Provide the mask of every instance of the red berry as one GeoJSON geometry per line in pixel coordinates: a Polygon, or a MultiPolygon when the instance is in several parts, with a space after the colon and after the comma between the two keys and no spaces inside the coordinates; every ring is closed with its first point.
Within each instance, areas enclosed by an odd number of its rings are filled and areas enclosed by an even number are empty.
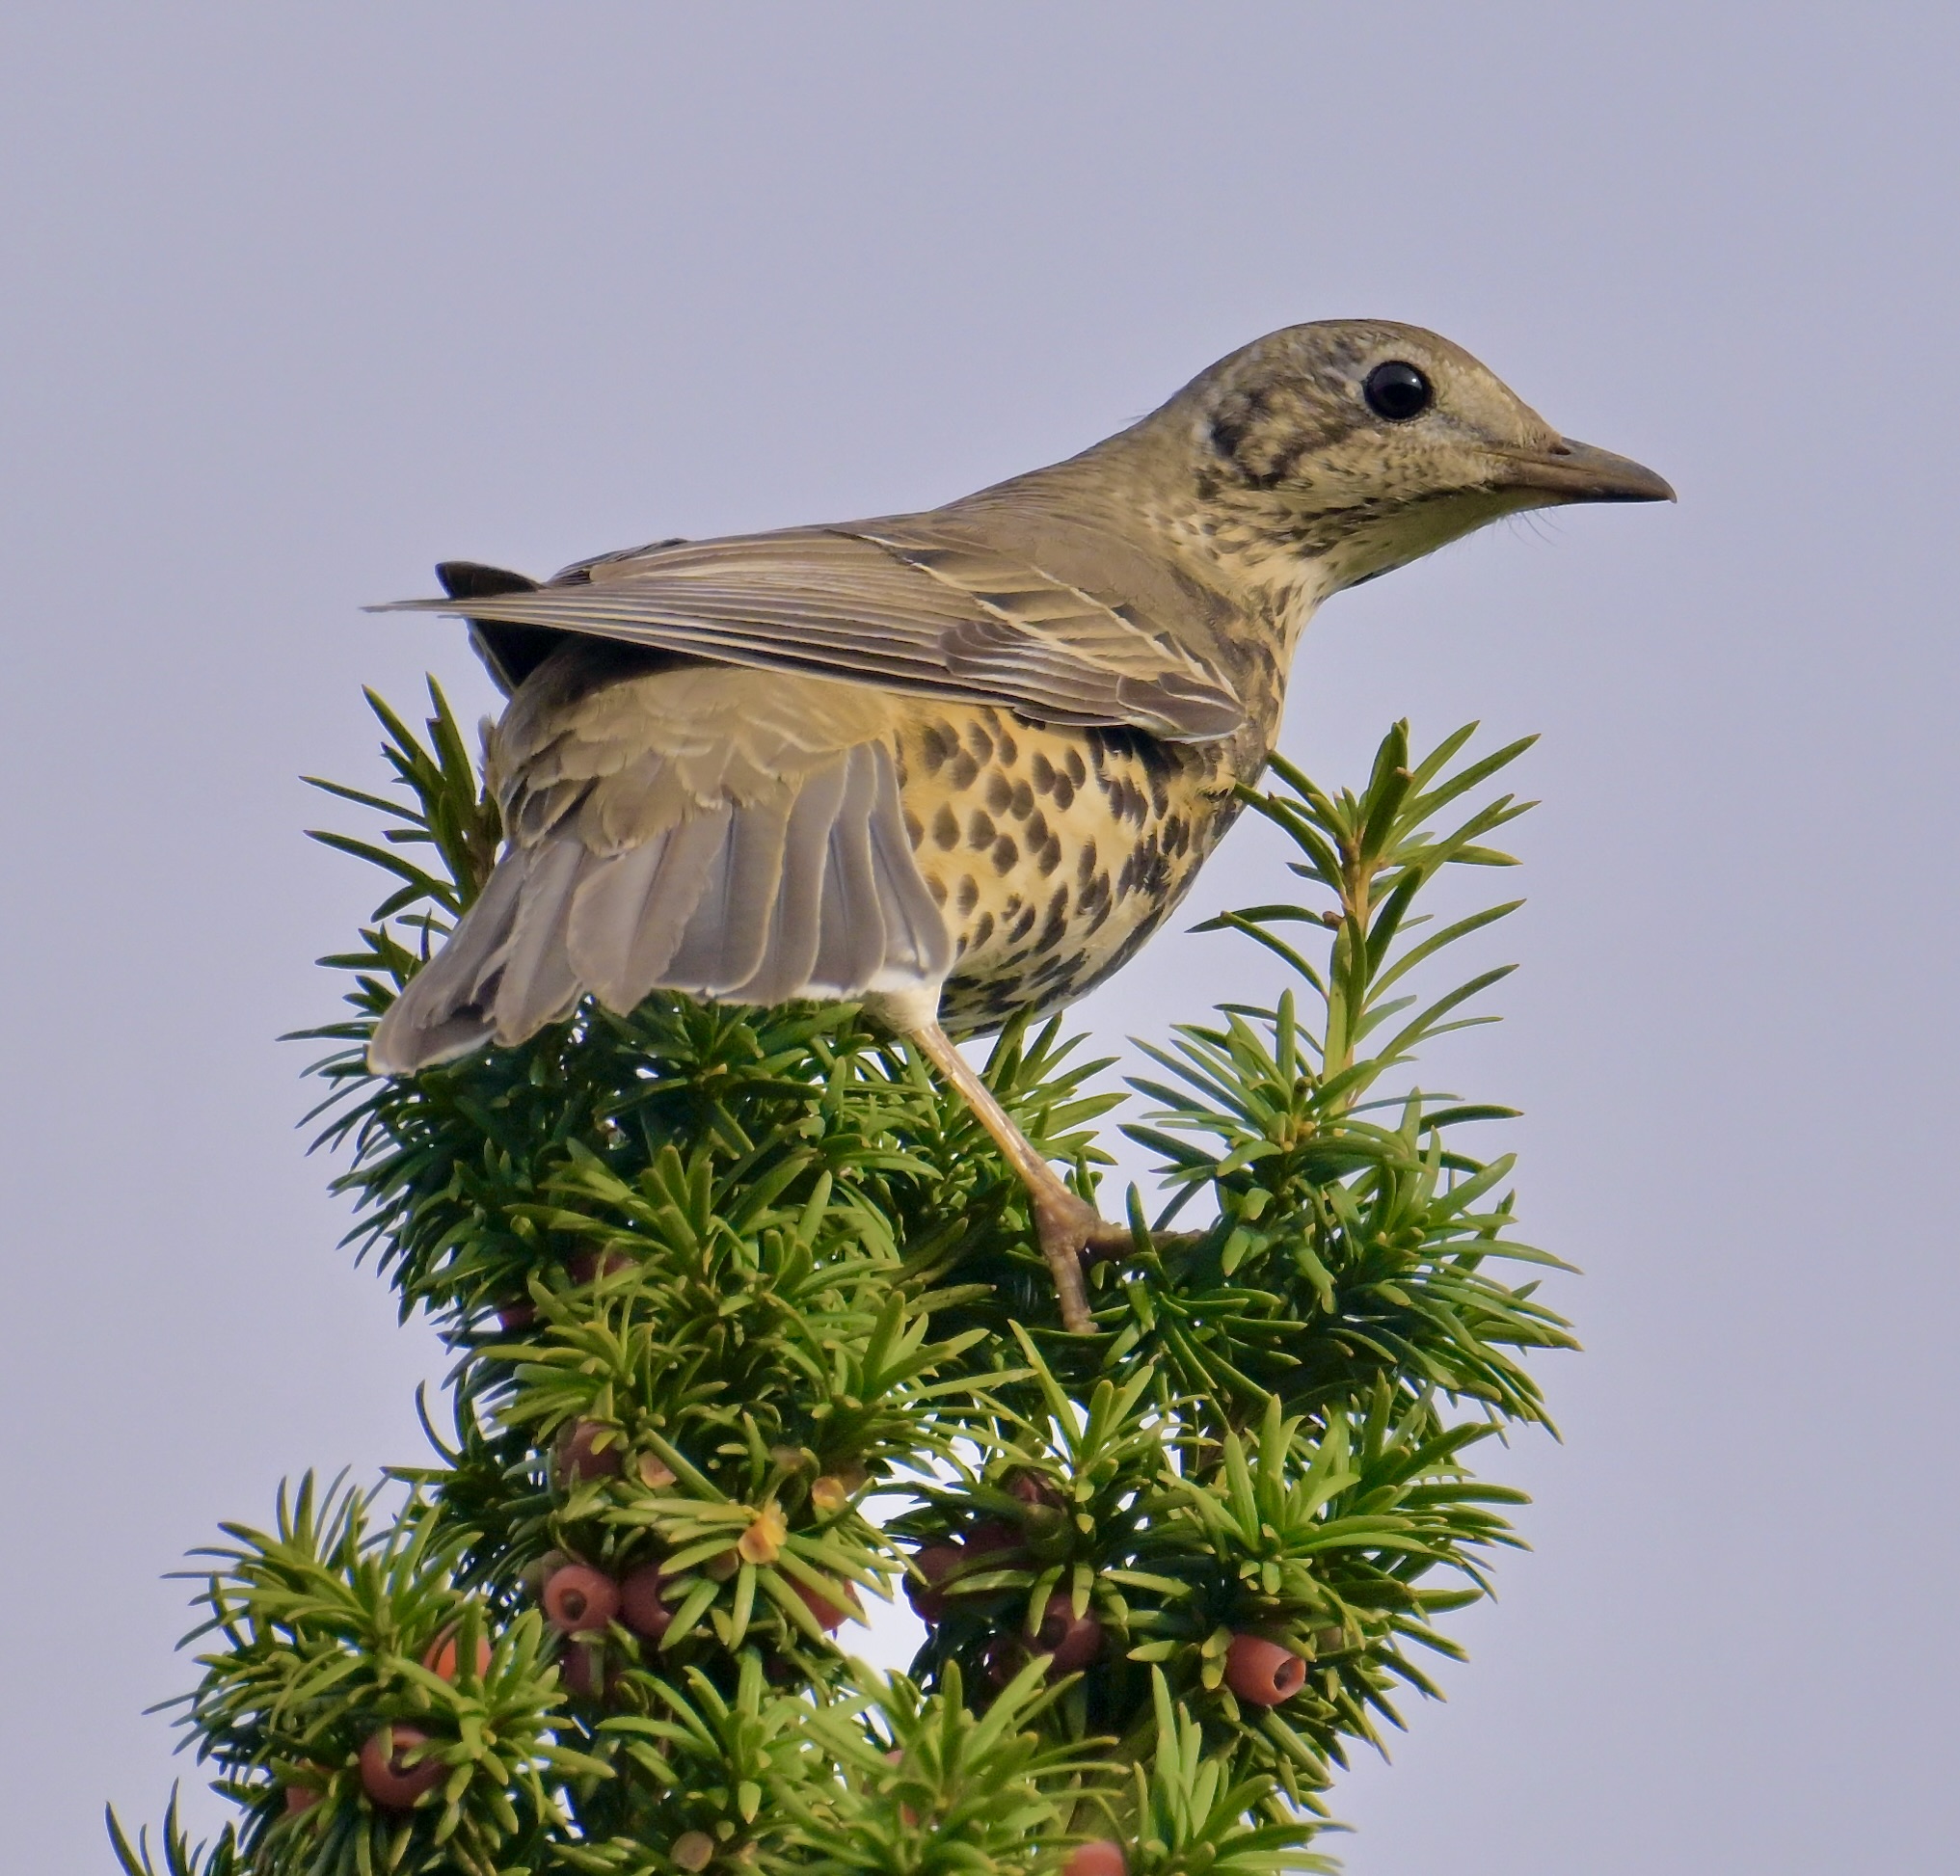
{"type": "Polygon", "coordinates": [[[969,1552],[1018,1551],[1022,1546],[1022,1533],[1017,1526],[1001,1520],[989,1519],[979,1522],[965,1535],[964,1545],[969,1552]]]}
{"type": "Polygon", "coordinates": [[[636,1260],[623,1251],[611,1250],[603,1253],[593,1248],[585,1248],[574,1253],[567,1261],[567,1270],[576,1284],[582,1286],[633,1268],[636,1260]]]}
{"type": "Polygon", "coordinates": [[[406,1763],[411,1755],[429,1745],[428,1735],[414,1728],[396,1724],[381,1728],[366,1740],[359,1755],[360,1775],[366,1793],[376,1806],[392,1811],[409,1809],[421,1796],[443,1782],[450,1769],[433,1755],[419,1757],[414,1764],[406,1763]]]}
{"type": "MultiPolygon", "coordinates": [[[[422,1657],[422,1664],[445,1681],[454,1682],[458,1675],[458,1647],[455,1629],[444,1630],[430,1646],[422,1657]]],[[[479,1633],[475,1652],[475,1675],[479,1680],[488,1673],[492,1662],[492,1646],[488,1638],[479,1633]]]]}
{"type": "Polygon", "coordinates": [[[1224,1680],[1236,1698],[1257,1706],[1275,1706],[1299,1692],[1306,1677],[1305,1662],[1276,1643],[1253,1633],[1236,1633],[1226,1650],[1224,1680]]]}
{"type": "Polygon", "coordinates": [[[990,1638],[983,1651],[982,1664],[986,1678],[995,1687],[1005,1686],[1026,1664],[1028,1657],[1026,1648],[1019,1638],[1009,1634],[1000,1633],[990,1638]]]}
{"type": "Polygon", "coordinates": [[[499,1328],[506,1333],[516,1333],[534,1326],[536,1319],[536,1308],[529,1300],[506,1302],[497,1308],[497,1317],[499,1328]]]}
{"type": "Polygon", "coordinates": [[[1099,1654],[1103,1638],[1102,1623],[1090,1610],[1076,1618],[1070,1595],[1059,1594],[1050,1597],[1035,1641],[1036,1649],[1050,1655],[1050,1673],[1066,1674],[1087,1666],[1099,1654]]]}
{"type": "Polygon", "coordinates": [[[1007,1483],[1007,1491],[1019,1502],[1030,1507],[1039,1506],[1058,1509],[1062,1502],[1059,1495],[1043,1481],[1029,1472],[1015,1472],[1007,1483]]]}
{"type": "Polygon", "coordinates": [[[1127,1861],[1121,1846],[1110,1839],[1096,1839],[1079,1845],[1073,1850],[1063,1865],[1062,1876],[1127,1876],[1127,1861]]]}
{"type": "Polygon", "coordinates": [[[299,1784],[289,1784],[284,1787],[283,1804],[284,1811],[289,1816],[303,1814],[322,1802],[325,1794],[320,1789],[299,1784]]]}
{"type": "Polygon", "coordinates": [[[798,1582],[793,1582],[792,1587],[825,1631],[834,1632],[855,1614],[861,1614],[861,1606],[853,1589],[847,1585],[838,1586],[838,1600],[798,1582]]]}
{"type": "Polygon", "coordinates": [[[672,1623],[673,1613],[665,1604],[662,1593],[664,1580],[661,1565],[646,1564],[630,1572],[619,1584],[620,1615],[626,1626],[645,1639],[658,1641],[672,1623]]]}
{"type": "Polygon", "coordinates": [[[964,1559],[962,1547],[949,1542],[926,1545],[914,1553],[911,1562],[925,1581],[924,1585],[908,1576],[904,1590],[916,1613],[929,1624],[945,1617],[950,1593],[940,1587],[964,1559]]]}
{"type": "Polygon", "coordinates": [[[617,1429],[597,1421],[577,1421],[569,1424],[559,1434],[553,1450],[553,1470],[560,1484],[568,1487],[593,1479],[619,1473],[626,1449],[617,1429]]]}
{"type": "Polygon", "coordinates": [[[585,1565],[569,1564],[555,1571],[546,1583],[541,1599],[546,1618],[563,1633],[572,1634],[603,1630],[620,1613],[620,1590],[610,1577],[585,1565]]]}

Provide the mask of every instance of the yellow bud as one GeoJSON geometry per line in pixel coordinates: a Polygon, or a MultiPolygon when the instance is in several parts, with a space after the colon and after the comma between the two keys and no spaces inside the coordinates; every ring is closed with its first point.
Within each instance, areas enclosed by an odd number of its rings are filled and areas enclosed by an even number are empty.
{"type": "Polygon", "coordinates": [[[787,1524],[773,1504],[765,1508],[743,1533],[737,1545],[740,1558],[751,1564],[766,1564],[774,1562],[780,1554],[783,1542],[787,1536],[787,1524]]]}
{"type": "Polygon", "coordinates": [[[712,1840],[705,1832],[689,1831],[677,1837],[670,1847],[670,1857],[679,1867],[690,1873],[704,1870],[715,1853],[712,1840]]]}

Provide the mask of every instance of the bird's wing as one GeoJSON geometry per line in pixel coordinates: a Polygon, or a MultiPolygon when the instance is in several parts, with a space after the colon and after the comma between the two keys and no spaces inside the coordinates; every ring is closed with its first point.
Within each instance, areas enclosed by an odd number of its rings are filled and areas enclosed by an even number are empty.
{"type": "Polygon", "coordinates": [[[1137,727],[1170,740],[1206,740],[1232,734],[1246,717],[1241,701],[1222,674],[1180,647],[1168,630],[1148,630],[1117,607],[1012,555],[933,524],[930,516],[677,544],[581,564],[536,590],[398,603],[394,608],[463,614],[475,621],[606,637],[713,661],[779,670],[1009,709],[1042,722],[1137,727]]]}

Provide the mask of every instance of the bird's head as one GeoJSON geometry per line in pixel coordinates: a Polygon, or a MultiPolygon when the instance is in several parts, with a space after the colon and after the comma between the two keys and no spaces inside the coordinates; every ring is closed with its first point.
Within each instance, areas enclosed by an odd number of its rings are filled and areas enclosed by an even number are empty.
{"type": "Polygon", "coordinates": [[[1208,369],[1138,430],[1166,427],[1191,471],[1184,529],[1195,528],[1221,562],[1255,578],[1279,576],[1290,563],[1317,599],[1405,564],[1508,513],[1577,502],[1673,500],[1673,490],[1656,473],[1625,458],[1564,438],[1467,352],[1424,329],[1384,321],[1338,320],[1293,326],[1255,341],[1208,369]]]}

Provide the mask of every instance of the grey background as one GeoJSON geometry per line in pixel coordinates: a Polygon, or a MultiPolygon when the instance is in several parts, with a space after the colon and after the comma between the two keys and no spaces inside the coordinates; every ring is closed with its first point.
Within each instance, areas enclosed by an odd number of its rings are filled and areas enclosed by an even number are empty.
{"type": "MultiPolygon", "coordinates": [[[[1508,1023],[1453,1044],[1436,1076],[1529,1110],[1514,1131],[1530,1232],[1588,1270],[1560,1292],[1591,1352],[1544,1365],[1565,1434],[1489,1457],[1538,1495],[1498,1606],[1460,1621],[1474,1654],[1384,1767],[1364,1760],[1338,1793],[1355,1872],[1936,1871],[1954,1867],[1953,1085],[1953,14],[1925,8],[1226,6],[751,7],[14,6],[0,24],[0,558],[5,576],[5,1321],[0,1772],[11,1867],[102,1869],[98,1804],[153,1816],[179,1762],[145,1704],[184,1687],[182,1586],[158,1577],[224,1517],[262,1520],[282,1473],[416,1457],[411,1390],[440,1357],[334,1245],[345,1221],[295,1132],[304,1052],[274,1034],[331,1013],[334,989],[310,965],[370,902],[358,868],[299,839],[323,814],[295,774],[376,775],[362,681],[408,706],[429,666],[475,710],[489,697],[452,625],[362,616],[362,603],[427,590],[434,558],[470,554],[538,570],[618,544],[924,505],[1086,445],[1263,329],[1330,313],[1408,317],[1464,342],[1568,432],[1649,460],[1678,483],[1678,510],[1597,511],[1496,530],[1328,607],[1302,656],[1287,747],[1325,777],[1350,779],[1391,716],[1546,733],[1524,780],[1547,804],[1518,830],[1531,908],[1502,933],[1508,1023]]],[[[1272,984],[1248,949],[1168,936],[1080,1013],[1106,1043],[1272,984]]],[[[1235,837],[1195,909],[1272,893],[1271,851],[1235,837]]]]}

